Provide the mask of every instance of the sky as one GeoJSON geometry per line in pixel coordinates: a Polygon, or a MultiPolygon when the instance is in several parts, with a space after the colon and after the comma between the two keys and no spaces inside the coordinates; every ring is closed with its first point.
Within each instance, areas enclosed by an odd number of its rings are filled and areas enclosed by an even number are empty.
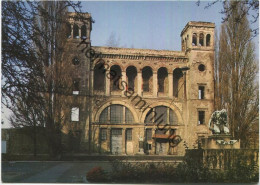
{"type": "MultiPolygon", "coordinates": [[[[208,2],[202,1],[200,6],[196,6],[196,1],[126,1],[122,2],[112,1],[82,1],[82,11],[91,13],[92,17],[96,22],[92,25],[91,41],[93,46],[105,46],[111,34],[115,34],[116,38],[120,39],[119,44],[120,47],[166,50],[172,50],[181,51],[181,42],[180,33],[189,21],[203,21],[215,23],[217,30],[219,30],[223,15],[219,14],[222,8],[222,4],[218,3],[208,9],[203,9],[208,2]]],[[[2,114],[2,118],[4,121],[2,128],[10,127],[6,118],[11,115],[9,111],[4,110],[4,114],[2,114]]],[[[257,36],[254,40],[257,48],[256,53],[257,59],[259,55],[259,39],[257,36]]]]}
{"type": "MultiPolygon", "coordinates": [[[[222,7],[222,3],[218,3],[208,9],[204,9],[208,2],[202,1],[200,6],[196,6],[196,1],[127,1],[123,2],[109,1],[86,1],[82,2],[82,11],[91,13],[92,17],[96,22],[92,25],[91,41],[93,46],[105,46],[111,34],[113,33],[120,39],[119,46],[121,47],[150,49],[167,50],[181,50],[181,42],[180,33],[189,21],[199,21],[212,22],[216,24],[216,28],[219,30],[222,20],[222,14],[220,14],[222,7]]],[[[258,48],[258,36],[255,40],[258,48]]]]}

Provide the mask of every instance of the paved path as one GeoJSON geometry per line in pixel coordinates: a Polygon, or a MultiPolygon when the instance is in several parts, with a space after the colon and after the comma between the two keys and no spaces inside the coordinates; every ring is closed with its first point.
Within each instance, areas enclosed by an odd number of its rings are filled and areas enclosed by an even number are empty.
{"type": "Polygon", "coordinates": [[[104,170],[109,171],[111,170],[111,164],[108,162],[64,162],[10,162],[2,162],[2,182],[10,182],[15,183],[13,182],[26,183],[87,183],[85,176],[88,171],[94,167],[99,166],[103,167],[104,170]]]}

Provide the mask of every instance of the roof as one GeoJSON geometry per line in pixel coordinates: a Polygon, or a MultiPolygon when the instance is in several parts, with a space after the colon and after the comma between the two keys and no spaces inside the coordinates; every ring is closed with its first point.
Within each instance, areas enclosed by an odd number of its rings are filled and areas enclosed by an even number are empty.
{"type": "Polygon", "coordinates": [[[211,28],[215,28],[215,23],[209,22],[195,21],[192,21],[188,22],[184,28],[181,33],[181,37],[185,31],[190,27],[198,27],[211,28]]]}

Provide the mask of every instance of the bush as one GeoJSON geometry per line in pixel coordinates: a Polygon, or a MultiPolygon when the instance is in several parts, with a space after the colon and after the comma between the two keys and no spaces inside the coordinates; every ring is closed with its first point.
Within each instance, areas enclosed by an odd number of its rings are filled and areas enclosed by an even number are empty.
{"type": "Polygon", "coordinates": [[[86,177],[89,182],[106,182],[107,180],[107,174],[105,172],[102,167],[96,167],[92,168],[88,173],[87,171],[86,177]]]}

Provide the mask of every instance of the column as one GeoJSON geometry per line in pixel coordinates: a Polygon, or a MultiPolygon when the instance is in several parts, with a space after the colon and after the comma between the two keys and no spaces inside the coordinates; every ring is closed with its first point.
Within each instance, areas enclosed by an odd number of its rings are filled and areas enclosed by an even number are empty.
{"type": "MultiPolygon", "coordinates": [[[[156,138],[152,140],[152,149],[151,153],[156,154],[156,138]]],[[[152,138],[155,134],[155,129],[152,129],[152,138]]]]}
{"type": "Polygon", "coordinates": [[[168,96],[172,98],[173,96],[173,74],[171,73],[168,74],[169,87],[168,96]]]}
{"type": "Polygon", "coordinates": [[[126,87],[127,82],[126,77],[126,71],[122,71],[122,80],[123,84],[122,82],[123,86],[122,88],[121,86],[122,92],[122,97],[126,96],[124,94],[124,93],[127,87],[126,87]],[[124,83],[125,81],[126,83],[124,83]]]}
{"type": "Polygon", "coordinates": [[[125,106],[123,106],[123,121],[124,125],[126,122],[125,119],[126,121],[125,116],[125,106]]]}
{"type": "Polygon", "coordinates": [[[142,74],[143,73],[139,72],[137,74],[137,86],[138,84],[137,94],[140,96],[142,96],[142,86],[143,82],[142,78],[142,74]]]}
{"type": "Polygon", "coordinates": [[[93,95],[94,87],[94,71],[95,70],[91,69],[90,74],[91,77],[90,78],[91,81],[90,82],[91,95],[93,95]]]}
{"type": "Polygon", "coordinates": [[[122,130],[122,143],[123,141],[122,146],[122,154],[125,155],[126,153],[126,130],[124,127],[122,130]]]}
{"type": "Polygon", "coordinates": [[[153,96],[156,97],[157,97],[158,91],[158,82],[156,81],[158,81],[157,77],[157,73],[153,73],[153,96]]]}
{"type": "Polygon", "coordinates": [[[79,27],[79,38],[81,38],[81,26],[77,26],[79,27]]]}
{"type": "Polygon", "coordinates": [[[107,131],[107,148],[108,152],[111,152],[111,128],[108,128],[107,131]]]}
{"type": "Polygon", "coordinates": [[[73,38],[73,24],[71,24],[71,38],[73,38]]]}
{"type": "Polygon", "coordinates": [[[107,77],[111,74],[108,74],[111,72],[108,70],[106,70],[106,74],[105,79],[106,79],[105,84],[105,92],[106,96],[110,96],[110,78],[107,77]]]}
{"type": "Polygon", "coordinates": [[[205,43],[203,43],[205,47],[206,45],[206,35],[208,34],[204,34],[204,38],[203,42],[205,43]]]}

